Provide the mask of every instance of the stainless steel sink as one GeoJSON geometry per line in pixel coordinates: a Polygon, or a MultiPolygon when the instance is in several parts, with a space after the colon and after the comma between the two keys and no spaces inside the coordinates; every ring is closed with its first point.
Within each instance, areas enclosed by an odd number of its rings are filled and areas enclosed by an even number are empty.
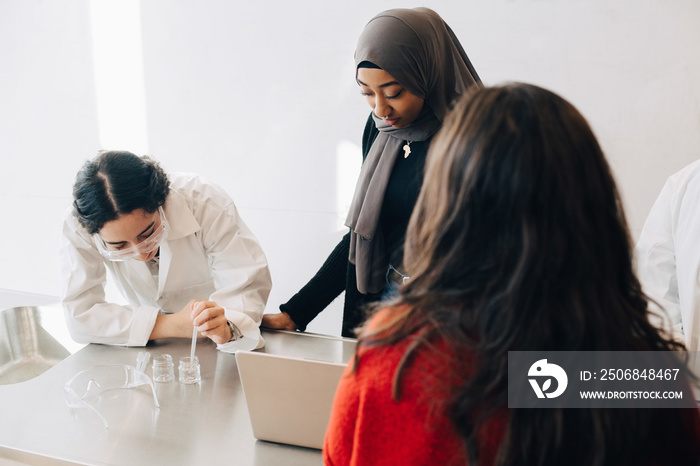
{"type": "Polygon", "coordinates": [[[0,385],[12,384],[21,382],[35,378],[69,356],[73,352],[67,346],[71,346],[66,339],[67,332],[61,309],[25,306],[6,309],[0,312],[0,385]]]}

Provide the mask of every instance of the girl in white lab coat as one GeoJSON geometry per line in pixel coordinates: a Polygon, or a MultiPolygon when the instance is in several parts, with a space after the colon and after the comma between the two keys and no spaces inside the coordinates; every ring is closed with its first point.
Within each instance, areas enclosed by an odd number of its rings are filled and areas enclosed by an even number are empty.
{"type": "Polygon", "coordinates": [[[87,162],[78,173],[73,190],[74,202],[64,221],[60,255],[61,271],[61,298],[71,336],[78,342],[134,346],[144,346],[148,340],[173,337],[191,337],[195,325],[200,335],[212,339],[222,350],[252,349],[264,345],[258,328],[271,287],[271,280],[266,258],[256,239],[240,217],[232,200],[222,189],[193,174],[166,174],[154,160],[127,152],[108,151],[87,162]],[[107,270],[128,305],[105,302],[105,293],[107,270]]]}

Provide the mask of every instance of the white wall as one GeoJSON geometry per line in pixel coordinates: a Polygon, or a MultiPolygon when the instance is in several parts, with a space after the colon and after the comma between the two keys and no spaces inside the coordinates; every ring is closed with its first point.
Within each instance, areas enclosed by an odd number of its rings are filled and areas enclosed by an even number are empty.
{"type": "MultiPolygon", "coordinates": [[[[352,56],[358,35],[371,16],[387,8],[422,4],[359,0],[344,3],[315,0],[282,1],[166,0],[1,0],[0,15],[0,288],[58,296],[57,246],[62,214],[69,205],[74,173],[101,148],[120,148],[153,155],[170,171],[198,171],[227,189],[266,250],[275,283],[267,311],[273,311],[307,281],[342,235],[342,223],[360,161],[359,144],[368,109],[355,85],[352,56]]],[[[700,41],[700,2],[691,0],[437,0],[422,3],[440,13],[454,29],[486,85],[517,79],[549,87],[574,103],[590,121],[613,167],[625,200],[632,231],[636,235],[666,177],[700,156],[700,57],[695,50],[700,41]]],[[[339,334],[341,298],[308,327],[310,331],[339,334]]]]}

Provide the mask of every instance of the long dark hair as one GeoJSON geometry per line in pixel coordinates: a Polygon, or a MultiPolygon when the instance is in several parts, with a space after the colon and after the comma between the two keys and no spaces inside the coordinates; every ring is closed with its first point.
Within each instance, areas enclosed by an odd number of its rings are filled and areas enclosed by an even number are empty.
{"type": "MultiPolygon", "coordinates": [[[[471,464],[478,464],[477,432],[491,416],[507,407],[507,351],[679,350],[683,345],[667,340],[647,320],[647,300],[633,271],[631,242],[620,198],[609,167],[594,134],[581,114],[562,97],[539,87],[518,83],[493,88],[472,88],[458,102],[433,142],[428,157],[424,184],[407,231],[404,266],[411,278],[401,291],[391,316],[361,334],[359,347],[392,344],[418,332],[421,336],[405,355],[399,373],[419,348],[438,336],[458,355],[473,354],[477,367],[467,367],[458,359],[454,371],[469,371],[471,376],[454,389],[447,412],[466,445],[471,464]]],[[[679,424],[679,410],[513,409],[508,410],[508,426],[496,460],[498,465],[599,465],[640,464],[652,459],[649,439],[677,450],[680,440],[698,433],[679,424]]]]}
{"type": "Polygon", "coordinates": [[[157,162],[147,156],[141,157],[127,151],[102,151],[93,159],[86,162],[78,173],[73,188],[74,204],[74,213],[83,227],[91,234],[99,232],[105,223],[117,219],[120,215],[127,214],[137,209],[142,209],[149,213],[153,213],[164,204],[169,191],[169,181],[167,175],[157,162]]]}

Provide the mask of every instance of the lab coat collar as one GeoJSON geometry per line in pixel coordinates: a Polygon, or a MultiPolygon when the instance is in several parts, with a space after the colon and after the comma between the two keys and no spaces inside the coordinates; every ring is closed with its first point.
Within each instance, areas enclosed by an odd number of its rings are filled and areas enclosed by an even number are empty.
{"type": "Polygon", "coordinates": [[[201,230],[201,227],[195,218],[189,207],[185,198],[179,193],[171,189],[163,206],[165,215],[170,225],[170,231],[168,236],[168,240],[175,240],[195,233],[201,230]]]}

